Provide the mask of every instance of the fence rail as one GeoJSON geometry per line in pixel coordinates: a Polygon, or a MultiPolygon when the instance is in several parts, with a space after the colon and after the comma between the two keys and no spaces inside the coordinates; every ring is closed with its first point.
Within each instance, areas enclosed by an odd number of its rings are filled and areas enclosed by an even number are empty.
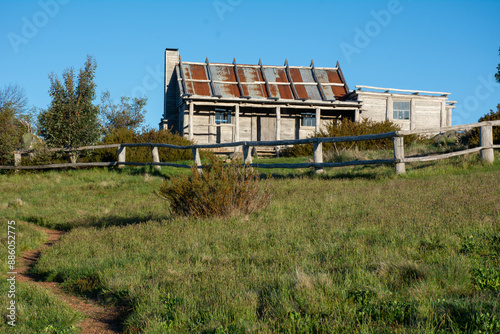
{"type": "Polygon", "coordinates": [[[395,131],[386,133],[355,136],[333,137],[318,137],[294,140],[264,141],[243,141],[220,144],[208,144],[181,146],[169,144],[153,143],[130,143],[90,146],[86,146],[73,149],[50,149],[49,152],[63,151],[69,152],[110,148],[118,148],[118,161],[112,162],[100,162],[53,164],[38,166],[21,166],[21,159],[23,154],[29,154],[30,151],[14,151],[14,166],[0,166],[0,169],[15,170],[52,169],[73,167],[120,167],[128,165],[135,166],[144,166],[151,165],[156,167],[167,166],[182,168],[191,168],[191,165],[160,162],[158,148],[164,148],[188,150],[192,150],[194,165],[201,170],[202,167],[199,150],[204,149],[242,147],[244,163],[252,167],[269,168],[315,168],[316,173],[322,173],[326,167],[338,167],[375,164],[394,164],[396,173],[400,174],[405,173],[405,164],[413,162],[424,162],[444,159],[472,153],[480,152],[482,160],[492,163],[494,159],[494,149],[499,149],[500,145],[493,145],[493,126],[500,126],[500,120],[453,126],[436,129],[428,129],[404,131],[395,131]],[[403,138],[408,135],[415,135],[445,133],[449,131],[468,130],[480,127],[480,146],[475,148],[455,152],[417,157],[405,157],[403,138]],[[322,143],[354,142],[368,140],[386,139],[392,138],[394,159],[367,160],[363,161],[352,161],[336,163],[323,163],[322,143]],[[313,158],[314,162],[290,164],[283,163],[271,164],[254,164],[250,147],[271,146],[275,147],[301,144],[313,144],[313,158]],[[152,152],[152,162],[144,163],[126,162],[126,147],[150,147],[152,152]]]}

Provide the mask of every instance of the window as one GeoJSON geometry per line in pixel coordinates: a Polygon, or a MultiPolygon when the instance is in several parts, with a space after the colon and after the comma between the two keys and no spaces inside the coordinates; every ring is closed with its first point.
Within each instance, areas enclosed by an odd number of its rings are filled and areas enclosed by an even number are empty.
{"type": "Polygon", "coordinates": [[[316,115],[312,113],[302,113],[302,126],[307,127],[315,127],[316,125],[316,115]]]}
{"type": "Polygon", "coordinates": [[[410,102],[393,101],[393,119],[402,120],[409,120],[410,118],[410,102]]]}
{"type": "Polygon", "coordinates": [[[219,108],[216,108],[215,111],[215,124],[231,124],[231,110],[219,108]]]}

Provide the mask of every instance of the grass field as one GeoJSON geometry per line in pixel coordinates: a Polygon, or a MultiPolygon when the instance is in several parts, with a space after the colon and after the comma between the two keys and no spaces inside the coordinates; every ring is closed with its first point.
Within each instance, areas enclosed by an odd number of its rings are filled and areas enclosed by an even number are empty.
{"type": "Polygon", "coordinates": [[[123,306],[127,313],[125,327],[128,333],[381,333],[500,332],[500,163],[484,167],[475,157],[409,166],[407,175],[395,176],[391,166],[346,168],[331,170],[318,177],[307,170],[297,171],[271,170],[272,201],[266,209],[248,216],[225,219],[193,219],[171,216],[168,204],[151,192],[171,170],[164,170],[159,174],[138,169],[108,170],[90,170],[0,175],[3,190],[0,196],[1,216],[62,229],[71,230],[58,243],[43,255],[33,271],[45,279],[62,282],[71,291],[123,306]]]}
{"type": "MultiPolygon", "coordinates": [[[[0,323],[0,333],[17,333],[21,334],[32,333],[40,333],[53,334],[62,333],[69,334],[78,332],[75,324],[82,319],[81,315],[61,303],[59,299],[53,296],[43,288],[40,288],[33,284],[28,283],[16,282],[15,298],[9,298],[10,290],[10,285],[5,274],[9,272],[7,264],[7,247],[1,247],[0,252],[1,275],[0,286],[0,303],[2,306],[0,313],[2,320],[0,323]],[[12,299],[16,301],[16,315],[15,328],[6,323],[12,319],[5,318],[8,313],[7,307],[12,299]]],[[[16,246],[17,260],[21,252],[39,247],[46,239],[46,235],[31,225],[20,223],[17,221],[15,225],[16,246]]],[[[3,229],[0,238],[0,243],[7,246],[7,219],[2,218],[2,225],[3,229]]]]}

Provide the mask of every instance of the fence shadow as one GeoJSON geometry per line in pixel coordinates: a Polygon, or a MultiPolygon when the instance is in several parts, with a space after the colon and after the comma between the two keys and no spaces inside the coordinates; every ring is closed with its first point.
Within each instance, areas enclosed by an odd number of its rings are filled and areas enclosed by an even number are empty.
{"type": "Polygon", "coordinates": [[[43,218],[34,216],[27,217],[23,220],[44,227],[64,231],[69,231],[75,228],[102,228],[116,226],[120,226],[135,225],[154,220],[156,221],[172,219],[170,213],[166,212],[165,215],[160,216],[151,214],[147,215],[123,216],[112,215],[108,216],[94,216],[84,217],[72,220],[68,220],[67,222],[52,222],[43,218]]]}

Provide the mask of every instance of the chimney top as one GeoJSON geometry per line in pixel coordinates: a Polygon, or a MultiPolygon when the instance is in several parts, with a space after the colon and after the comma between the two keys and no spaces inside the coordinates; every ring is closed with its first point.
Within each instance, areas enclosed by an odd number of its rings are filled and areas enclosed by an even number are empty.
{"type": "Polygon", "coordinates": [[[169,51],[178,51],[178,49],[176,48],[167,48],[164,50],[169,51]]]}

